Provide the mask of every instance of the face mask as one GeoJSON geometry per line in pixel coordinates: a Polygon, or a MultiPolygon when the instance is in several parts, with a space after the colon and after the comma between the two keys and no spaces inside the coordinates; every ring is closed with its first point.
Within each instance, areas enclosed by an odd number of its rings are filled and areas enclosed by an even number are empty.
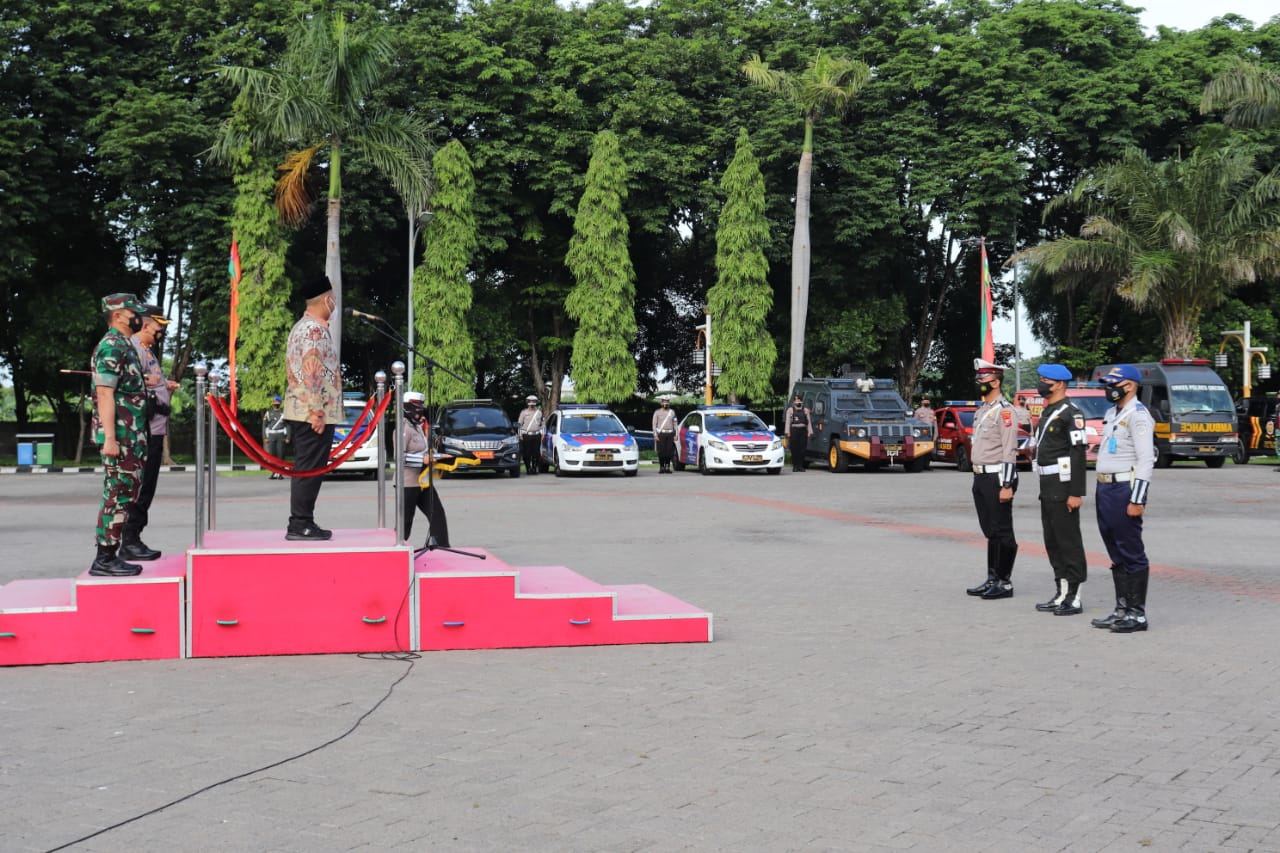
{"type": "Polygon", "coordinates": [[[166,333],[164,329],[160,329],[155,332],[153,336],[154,340],[157,345],[162,344],[166,333]]]}
{"type": "Polygon", "coordinates": [[[1036,392],[1042,397],[1048,397],[1052,391],[1052,386],[1048,381],[1039,380],[1036,385],[1036,392]]]}
{"type": "Polygon", "coordinates": [[[984,397],[991,393],[993,386],[988,382],[979,382],[975,384],[979,396],[984,397]]]}
{"type": "Polygon", "coordinates": [[[142,330],[144,323],[143,318],[135,314],[128,319],[128,327],[131,333],[136,334],[142,330]]]}
{"type": "Polygon", "coordinates": [[[325,303],[328,311],[331,316],[336,310],[336,302],[333,298],[328,298],[325,303]]]}
{"type": "Polygon", "coordinates": [[[1117,403],[1125,397],[1125,392],[1117,386],[1112,385],[1105,388],[1105,395],[1108,402],[1117,403]]]}

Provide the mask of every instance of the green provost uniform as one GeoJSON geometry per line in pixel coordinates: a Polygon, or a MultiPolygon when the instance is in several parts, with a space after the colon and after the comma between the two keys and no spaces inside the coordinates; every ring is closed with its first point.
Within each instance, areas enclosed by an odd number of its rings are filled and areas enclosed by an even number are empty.
{"type": "Polygon", "coordinates": [[[142,365],[129,335],[110,327],[95,349],[91,362],[94,386],[113,387],[115,394],[115,421],[112,425],[103,424],[100,412],[94,412],[94,439],[101,449],[105,441],[105,428],[112,428],[120,450],[118,458],[102,457],[105,473],[103,493],[95,534],[98,546],[119,546],[128,506],[138,495],[147,453],[149,432],[145,414],[147,394],[142,365]]]}
{"type": "Polygon", "coordinates": [[[1086,493],[1086,430],[1084,416],[1067,398],[1043,408],[1035,436],[1035,471],[1039,477],[1042,524],[1046,549],[1056,580],[1064,579],[1077,585],[1086,581],[1087,562],[1080,529],[1080,511],[1068,511],[1066,503],[1068,497],[1084,497],[1086,493]]]}

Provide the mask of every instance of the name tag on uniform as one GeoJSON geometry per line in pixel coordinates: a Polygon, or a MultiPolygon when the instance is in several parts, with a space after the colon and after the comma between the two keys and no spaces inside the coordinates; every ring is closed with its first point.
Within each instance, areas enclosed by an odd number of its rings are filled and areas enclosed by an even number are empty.
{"type": "Polygon", "coordinates": [[[1071,478],[1071,458],[1069,457],[1058,457],[1059,470],[1058,475],[1060,482],[1069,482],[1071,478]]]}

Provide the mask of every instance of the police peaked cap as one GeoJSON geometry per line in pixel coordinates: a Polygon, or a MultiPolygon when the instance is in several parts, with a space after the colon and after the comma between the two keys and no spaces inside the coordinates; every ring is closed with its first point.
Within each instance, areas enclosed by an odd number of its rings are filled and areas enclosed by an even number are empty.
{"type": "Polygon", "coordinates": [[[974,369],[976,374],[992,373],[1001,375],[1008,369],[1006,366],[998,365],[981,358],[974,358],[974,369]]]}
{"type": "Polygon", "coordinates": [[[163,325],[169,324],[170,322],[162,308],[153,304],[146,304],[141,313],[145,316],[150,318],[163,325]]]}

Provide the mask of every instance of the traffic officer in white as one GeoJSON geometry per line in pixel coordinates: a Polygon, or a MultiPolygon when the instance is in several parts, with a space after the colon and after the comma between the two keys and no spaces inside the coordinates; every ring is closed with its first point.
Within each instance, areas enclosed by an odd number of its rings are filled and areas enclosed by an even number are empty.
{"type": "Polygon", "coordinates": [[[966,590],[967,594],[990,600],[1013,597],[1011,575],[1018,548],[1012,522],[1012,501],[1018,485],[1016,463],[1018,428],[1016,413],[1001,391],[1005,368],[980,358],[974,360],[976,386],[984,404],[974,413],[971,452],[974,478],[972,492],[981,530],[987,541],[987,581],[966,590]]]}
{"type": "Polygon", "coordinates": [[[531,475],[539,473],[540,463],[540,447],[544,430],[543,414],[538,405],[538,398],[530,394],[526,399],[527,407],[518,416],[518,428],[522,456],[526,473],[531,475]]]}
{"type": "Polygon", "coordinates": [[[1142,536],[1143,520],[1154,463],[1154,420],[1145,406],[1136,399],[1142,376],[1132,364],[1119,364],[1100,379],[1106,386],[1106,397],[1115,405],[1106,412],[1096,468],[1097,477],[1096,508],[1099,530],[1109,555],[1116,596],[1115,611],[1107,617],[1091,620],[1094,626],[1122,634],[1148,630],[1145,606],[1149,575],[1149,565],[1142,536]]]}

